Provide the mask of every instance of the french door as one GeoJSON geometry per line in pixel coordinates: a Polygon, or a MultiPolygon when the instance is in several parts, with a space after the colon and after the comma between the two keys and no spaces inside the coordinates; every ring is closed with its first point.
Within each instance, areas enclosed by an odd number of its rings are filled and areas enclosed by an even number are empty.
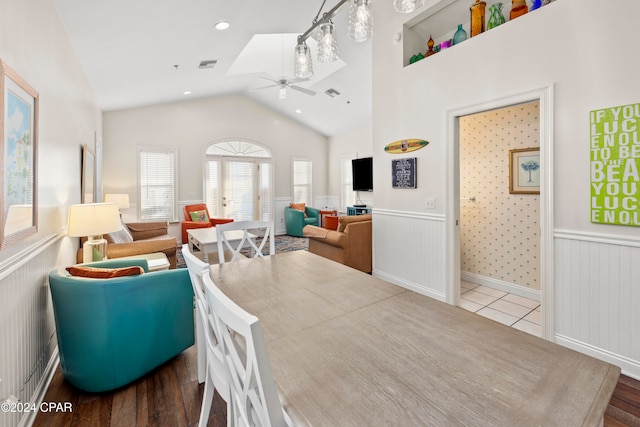
{"type": "Polygon", "coordinates": [[[245,158],[239,157],[208,157],[206,171],[206,201],[210,214],[214,217],[232,218],[237,221],[248,220],[272,220],[272,165],[270,160],[258,158],[245,158]]]}

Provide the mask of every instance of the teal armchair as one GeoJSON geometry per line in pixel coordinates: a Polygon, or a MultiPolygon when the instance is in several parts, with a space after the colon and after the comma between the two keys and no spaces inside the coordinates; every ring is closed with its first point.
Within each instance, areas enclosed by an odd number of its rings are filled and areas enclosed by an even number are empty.
{"type": "Polygon", "coordinates": [[[288,207],[285,207],[285,221],[287,234],[291,236],[303,237],[302,229],[307,225],[314,225],[319,226],[319,209],[309,207],[305,207],[306,217],[302,211],[288,207]]]}
{"type": "Polygon", "coordinates": [[[100,392],[116,389],[133,381],[172,358],[194,344],[193,292],[187,269],[168,270],[149,273],[146,260],[115,260],[82,265],[105,268],[113,268],[137,265],[143,267],[145,273],[140,275],[103,279],[70,276],[64,268],[54,270],[49,275],[61,368],[66,380],[78,388],[90,392],[100,392]]]}

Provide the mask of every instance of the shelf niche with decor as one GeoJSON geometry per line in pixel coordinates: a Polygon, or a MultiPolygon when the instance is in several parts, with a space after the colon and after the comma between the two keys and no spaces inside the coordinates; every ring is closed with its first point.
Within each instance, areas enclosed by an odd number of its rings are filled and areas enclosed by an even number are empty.
{"type": "MultiPolygon", "coordinates": [[[[403,67],[412,65],[411,58],[418,53],[425,55],[428,49],[427,42],[431,37],[434,41],[434,47],[453,38],[460,24],[467,34],[467,40],[460,44],[466,43],[471,37],[470,18],[470,8],[476,0],[441,0],[406,22],[403,26],[403,67]]],[[[503,3],[502,12],[505,18],[505,25],[510,23],[511,0],[504,0],[499,3],[503,3]]],[[[491,30],[486,29],[490,15],[490,6],[499,1],[485,0],[486,4],[485,21],[485,31],[495,31],[496,27],[491,30]]],[[[532,5],[532,0],[528,0],[527,5],[530,9],[532,5]]],[[[447,49],[455,49],[457,45],[453,45],[447,49]]],[[[482,37],[484,32],[473,37],[482,37]]],[[[536,9],[527,13],[537,13],[536,9]]],[[[420,60],[429,60],[429,56],[420,60]]]]}

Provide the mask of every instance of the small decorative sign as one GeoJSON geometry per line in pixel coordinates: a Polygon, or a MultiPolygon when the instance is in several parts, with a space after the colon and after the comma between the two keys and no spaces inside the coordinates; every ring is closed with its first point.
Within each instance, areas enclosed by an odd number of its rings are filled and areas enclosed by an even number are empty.
{"type": "Polygon", "coordinates": [[[428,145],[428,141],[420,139],[405,139],[389,143],[384,149],[386,153],[393,154],[402,154],[418,150],[428,145]]]}
{"type": "Polygon", "coordinates": [[[417,158],[409,158],[394,160],[392,160],[392,188],[417,188],[416,166],[417,158]]]}
{"type": "Polygon", "coordinates": [[[591,222],[596,223],[640,226],[640,104],[632,104],[623,106],[591,111],[590,116],[590,134],[591,218],[591,222]]]}

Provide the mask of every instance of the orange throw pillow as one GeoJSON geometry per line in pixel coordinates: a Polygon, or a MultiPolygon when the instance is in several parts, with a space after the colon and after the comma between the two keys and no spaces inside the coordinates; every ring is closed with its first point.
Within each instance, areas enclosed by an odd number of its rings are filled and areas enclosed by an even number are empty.
{"type": "Polygon", "coordinates": [[[305,203],[290,203],[290,208],[303,212],[305,217],[307,217],[307,215],[305,209],[306,208],[305,203]]]}
{"type": "Polygon", "coordinates": [[[101,268],[77,266],[73,266],[65,268],[72,276],[89,278],[104,279],[127,276],[144,274],[144,269],[139,266],[134,266],[118,268],[101,268]]]}
{"type": "Polygon", "coordinates": [[[298,210],[304,212],[305,210],[305,203],[290,203],[290,208],[298,210]]]}
{"type": "Polygon", "coordinates": [[[324,228],[332,230],[336,230],[338,229],[339,221],[338,216],[325,216],[324,219],[324,228]]]}

